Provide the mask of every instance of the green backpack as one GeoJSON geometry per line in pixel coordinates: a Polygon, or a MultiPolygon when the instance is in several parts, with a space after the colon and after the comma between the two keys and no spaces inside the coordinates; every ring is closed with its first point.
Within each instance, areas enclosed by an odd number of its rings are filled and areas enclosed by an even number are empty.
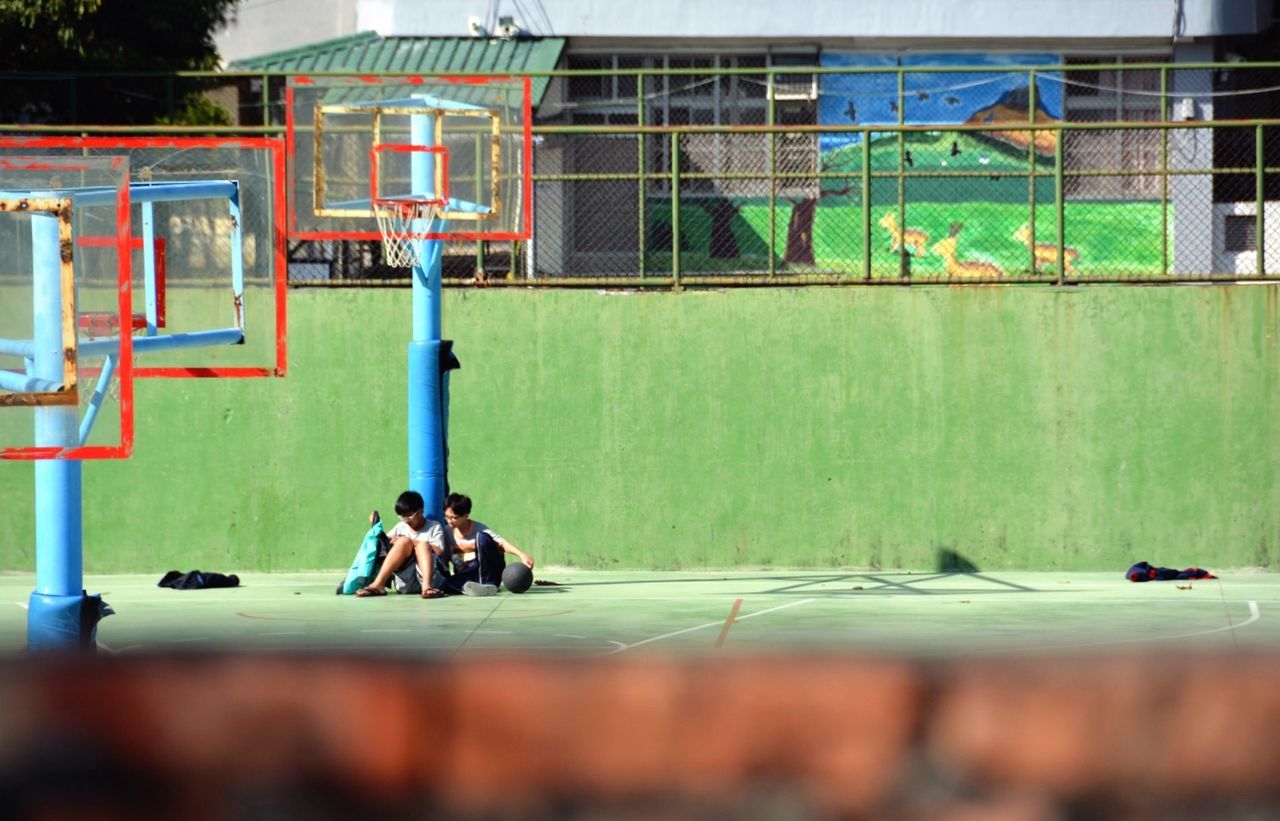
{"type": "Polygon", "coordinates": [[[390,540],[383,530],[378,513],[374,511],[372,518],[372,525],[365,535],[358,549],[352,564],[343,582],[339,584],[336,593],[340,595],[350,595],[371,582],[376,576],[390,547],[390,540]]]}

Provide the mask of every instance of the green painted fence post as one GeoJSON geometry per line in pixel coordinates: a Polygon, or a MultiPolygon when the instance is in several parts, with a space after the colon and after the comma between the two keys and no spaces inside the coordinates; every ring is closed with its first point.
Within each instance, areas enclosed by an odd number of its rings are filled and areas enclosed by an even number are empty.
{"type": "MultiPolygon", "coordinates": [[[[777,273],[777,235],[776,226],[777,204],[777,173],[776,156],[777,130],[771,130],[769,136],[769,232],[768,275],[773,278],[777,273]]],[[[776,75],[773,71],[767,74],[768,84],[768,97],[766,111],[766,123],[773,129],[776,125],[774,90],[776,75]]]]}
{"type": "MultiPolygon", "coordinates": [[[[1055,199],[1056,241],[1058,253],[1058,267],[1057,284],[1062,285],[1066,284],[1065,246],[1065,204],[1064,165],[1063,161],[1065,133],[1060,127],[1057,131],[1057,138],[1055,142],[1055,199]]],[[[1034,236],[1033,238],[1033,260],[1034,258],[1034,236]]]]}
{"type": "Polygon", "coordinates": [[[678,291],[681,286],[680,263],[680,237],[681,233],[680,214],[680,131],[672,131],[670,136],[671,140],[670,151],[671,179],[672,263],[673,289],[678,291]]]}
{"type": "Polygon", "coordinates": [[[906,249],[905,234],[907,223],[905,197],[905,132],[901,127],[905,122],[904,115],[905,97],[904,93],[905,81],[905,74],[899,66],[897,73],[898,150],[897,205],[899,230],[904,232],[899,245],[899,277],[910,278],[910,259],[906,249]]]}
{"type": "MultiPolygon", "coordinates": [[[[482,281],[486,279],[485,260],[485,250],[486,244],[484,240],[476,240],[476,279],[482,281]]],[[[483,202],[484,192],[480,173],[476,172],[474,183],[475,190],[474,195],[476,203],[483,202]]],[[[484,156],[483,151],[484,147],[482,134],[478,132],[475,136],[475,154],[476,158],[484,156]]],[[[512,272],[514,275],[515,260],[514,257],[511,261],[512,272]]]]}
{"type": "Polygon", "coordinates": [[[1265,204],[1264,172],[1265,168],[1264,140],[1264,126],[1260,123],[1255,126],[1255,205],[1256,209],[1255,224],[1256,272],[1259,277],[1265,275],[1265,222],[1264,218],[1265,204]]]}
{"type": "Polygon", "coordinates": [[[871,237],[871,210],[872,206],[871,189],[871,175],[870,171],[871,159],[870,145],[871,133],[868,129],[863,129],[861,150],[862,162],[862,222],[863,248],[863,271],[864,279],[870,280],[872,276],[871,237]]]}
{"type": "MultiPolygon", "coordinates": [[[[642,130],[637,132],[637,157],[639,174],[638,211],[639,216],[638,237],[638,275],[644,277],[647,267],[646,255],[647,245],[647,179],[646,175],[647,169],[645,153],[645,134],[642,130]]],[[[645,74],[640,72],[637,76],[637,127],[642,129],[645,124],[645,74]]]]}
{"type": "Polygon", "coordinates": [[[262,125],[265,127],[270,126],[270,74],[265,72],[262,74],[261,96],[263,116],[262,125]]]}
{"type": "Polygon", "coordinates": [[[1028,145],[1029,175],[1029,225],[1030,239],[1028,243],[1028,251],[1030,259],[1030,272],[1033,277],[1036,273],[1035,247],[1036,227],[1036,193],[1037,178],[1035,132],[1036,88],[1036,73],[1033,68],[1029,74],[1029,96],[1028,115],[1031,138],[1028,145]]]}
{"type": "MultiPolygon", "coordinates": [[[[1168,216],[1169,194],[1169,131],[1167,127],[1161,129],[1161,170],[1162,174],[1161,219],[1161,277],[1169,277],[1169,245],[1168,216]]],[[[1160,89],[1161,121],[1167,120],[1169,111],[1167,94],[1168,72],[1167,66],[1162,66],[1160,72],[1160,89]]]]}

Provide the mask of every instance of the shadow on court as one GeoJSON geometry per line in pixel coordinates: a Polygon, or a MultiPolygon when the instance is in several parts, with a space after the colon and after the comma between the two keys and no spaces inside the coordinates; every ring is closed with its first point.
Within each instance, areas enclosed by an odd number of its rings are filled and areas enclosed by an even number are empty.
{"type": "Polygon", "coordinates": [[[828,595],[882,593],[898,593],[920,595],[952,595],[963,593],[1043,592],[1032,587],[974,571],[918,572],[907,571],[885,572],[848,571],[844,572],[764,575],[757,573],[747,575],[719,574],[688,576],[673,574],[666,578],[646,579],[625,579],[575,582],[562,586],[569,587],[634,586],[705,585],[721,587],[735,582],[748,583],[772,582],[773,586],[752,590],[758,595],[783,595],[791,593],[820,593],[828,595]],[[953,582],[970,580],[982,583],[957,587],[953,582]],[[940,581],[949,583],[932,589],[927,586],[940,581]]]}

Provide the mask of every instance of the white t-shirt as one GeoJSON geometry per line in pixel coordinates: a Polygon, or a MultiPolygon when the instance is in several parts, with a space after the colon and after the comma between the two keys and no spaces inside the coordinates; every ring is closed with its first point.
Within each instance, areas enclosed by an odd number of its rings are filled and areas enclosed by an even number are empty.
{"type": "Polygon", "coordinates": [[[451,538],[456,548],[455,563],[459,564],[474,560],[476,556],[476,550],[475,541],[480,533],[485,532],[497,543],[503,541],[501,537],[481,522],[471,519],[472,526],[469,538],[462,538],[455,528],[449,528],[451,538]]]}
{"type": "Polygon", "coordinates": [[[421,530],[415,530],[407,523],[403,521],[398,522],[387,534],[389,538],[394,539],[398,537],[407,537],[416,543],[425,542],[432,546],[444,548],[445,531],[441,524],[428,518],[425,522],[421,530]]]}

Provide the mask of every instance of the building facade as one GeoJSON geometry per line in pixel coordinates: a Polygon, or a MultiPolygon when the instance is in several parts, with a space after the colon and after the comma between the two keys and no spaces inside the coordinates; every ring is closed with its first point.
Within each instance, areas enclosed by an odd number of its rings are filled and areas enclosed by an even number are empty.
{"type": "MultiPolygon", "coordinates": [[[[644,275],[682,268],[688,273],[891,272],[895,232],[914,228],[934,242],[951,235],[1005,275],[1038,272],[1035,246],[1053,239],[1074,250],[1081,267],[1144,276],[1139,259],[1159,259],[1160,274],[1266,274],[1258,254],[1259,207],[1268,221],[1280,192],[1276,177],[1244,168],[1280,166],[1280,139],[1271,128],[1187,128],[1185,123],[1280,118],[1280,71],[1252,63],[1273,56],[1276,8],[1271,0],[1157,0],[1050,2],[906,0],[886,4],[814,0],[800,17],[783,3],[660,0],[635,7],[593,0],[463,0],[447,4],[359,0],[333,5],[344,23],[391,41],[564,42],[552,68],[575,73],[553,78],[537,99],[536,182],[536,240],[509,262],[525,276],[644,275]],[[1104,253],[1118,223],[1137,242],[1132,259],[1104,253]],[[896,178],[856,180],[862,139],[874,144],[865,161],[896,178]],[[1008,216],[975,215],[974,201],[1011,207],[1008,216]],[[1018,121],[1043,129],[1064,123],[1079,127],[1054,133],[1007,128],[1018,121]],[[1060,197],[1069,203],[1057,217],[1043,208],[1060,197]],[[991,234],[977,247],[978,224],[991,234]],[[1054,177],[1060,137],[1061,181],[1054,177]]],[[[916,274],[955,278],[946,254],[917,253],[916,274]]],[[[240,66],[288,71],[290,63],[259,54],[240,66]]],[[[1280,260],[1280,232],[1264,230],[1271,258],[1280,260]]],[[[225,46],[237,54],[244,35],[229,29],[225,46]]]]}

